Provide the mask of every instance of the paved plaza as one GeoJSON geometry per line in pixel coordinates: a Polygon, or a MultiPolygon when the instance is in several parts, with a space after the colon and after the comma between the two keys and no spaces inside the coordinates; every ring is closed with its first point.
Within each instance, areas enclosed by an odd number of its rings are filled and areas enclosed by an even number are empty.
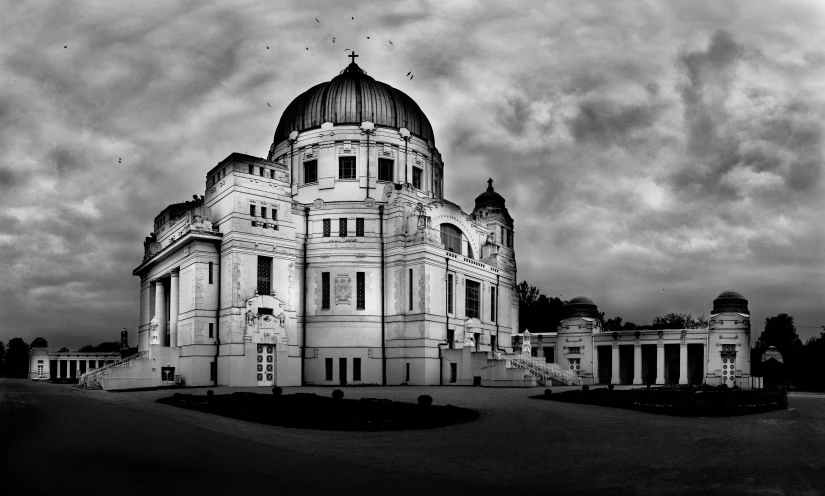
{"type": "MultiPolygon", "coordinates": [[[[431,394],[435,403],[473,408],[481,412],[479,421],[431,430],[376,433],[300,430],[255,424],[154,403],[157,398],[170,395],[175,391],[113,392],[77,390],[68,386],[0,379],[0,410],[4,448],[3,476],[36,493],[66,494],[68,486],[87,487],[91,481],[127,494],[159,489],[215,492],[223,488],[265,490],[269,494],[327,493],[331,490],[364,493],[502,494],[501,490],[534,490],[548,494],[825,494],[825,395],[790,394],[788,410],[731,418],[682,418],[585,405],[532,400],[527,397],[543,393],[544,388],[523,389],[464,387],[344,387],[345,398],[372,397],[414,402],[419,394],[431,394]]],[[[330,395],[331,388],[285,388],[284,395],[299,391],[330,395]]],[[[269,389],[217,387],[216,394],[244,391],[265,392],[269,389]]],[[[185,392],[204,395],[208,388],[194,388],[185,392]]]]}

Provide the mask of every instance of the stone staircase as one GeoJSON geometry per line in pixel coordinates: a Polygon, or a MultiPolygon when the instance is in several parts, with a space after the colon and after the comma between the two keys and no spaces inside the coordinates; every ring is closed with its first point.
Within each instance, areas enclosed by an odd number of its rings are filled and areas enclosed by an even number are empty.
{"type": "Polygon", "coordinates": [[[502,356],[507,362],[507,367],[514,367],[526,369],[530,373],[538,378],[540,382],[544,382],[544,385],[571,386],[580,386],[583,382],[574,372],[564,369],[556,363],[548,363],[533,357],[519,353],[513,354],[505,354],[502,356]]]}
{"type": "Polygon", "coordinates": [[[116,367],[130,367],[133,360],[148,359],[148,352],[142,351],[105,366],[85,373],[80,376],[77,384],[72,387],[83,389],[102,389],[100,382],[101,376],[110,374],[112,369],[116,367]]]}

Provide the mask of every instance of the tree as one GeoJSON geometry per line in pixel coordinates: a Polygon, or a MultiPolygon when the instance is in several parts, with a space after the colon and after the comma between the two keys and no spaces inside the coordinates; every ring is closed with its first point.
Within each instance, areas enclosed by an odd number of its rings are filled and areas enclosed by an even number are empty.
{"type": "Polygon", "coordinates": [[[549,298],[545,295],[541,293],[537,287],[531,286],[525,281],[516,286],[516,291],[519,298],[519,332],[524,332],[525,328],[533,332],[548,332],[555,331],[559,322],[562,318],[564,309],[564,302],[558,298],[549,298]]]}
{"type": "Polygon", "coordinates": [[[119,341],[114,341],[112,342],[103,342],[95,346],[93,345],[86,345],[80,348],[77,352],[97,352],[102,353],[115,352],[119,352],[121,346],[119,341]]]}
{"type": "Polygon", "coordinates": [[[28,376],[29,360],[29,345],[21,338],[17,337],[11,339],[8,344],[8,349],[6,350],[4,362],[4,369],[6,377],[19,378],[25,378],[28,376]]]}
{"type": "Polygon", "coordinates": [[[38,347],[48,347],[48,343],[46,339],[42,337],[36,337],[32,342],[30,346],[31,348],[38,347]]]}
{"type": "Polygon", "coordinates": [[[0,377],[4,377],[3,369],[4,371],[3,363],[4,365],[4,358],[6,353],[6,349],[4,344],[1,340],[0,343],[0,377]]]}
{"type": "Polygon", "coordinates": [[[71,351],[68,348],[64,347],[63,347],[57,351],[60,353],[69,352],[71,351]]]}
{"type": "Polygon", "coordinates": [[[604,324],[604,331],[610,333],[620,331],[622,330],[622,318],[617,316],[613,318],[606,320],[604,324]]]}
{"type": "Polygon", "coordinates": [[[792,316],[782,313],[776,316],[766,318],[764,331],[760,335],[755,344],[755,353],[760,359],[765,350],[771,346],[775,346],[783,356],[786,380],[796,386],[800,380],[805,380],[803,373],[804,368],[801,364],[803,345],[796,331],[792,316]]]}

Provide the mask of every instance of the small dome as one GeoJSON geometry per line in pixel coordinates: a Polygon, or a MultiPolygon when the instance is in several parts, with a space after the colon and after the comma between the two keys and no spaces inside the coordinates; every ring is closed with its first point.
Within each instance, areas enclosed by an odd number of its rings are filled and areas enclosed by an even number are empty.
{"type": "Polygon", "coordinates": [[[475,199],[475,209],[486,207],[490,207],[505,208],[505,199],[499,194],[495,192],[492,185],[493,180],[491,177],[488,181],[488,186],[487,190],[475,199]]]}
{"type": "Polygon", "coordinates": [[[597,306],[592,300],[586,297],[580,296],[573,298],[566,303],[564,309],[564,318],[583,317],[600,318],[597,306]]]}
{"type": "Polygon", "coordinates": [[[748,300],[740,293],[728,290],[719,294],[716,299],[713,300],[713,313],[734,312],[749,314],[748,305],[748,300]]]}
{"type": "Polygon", "coordinates": [[[330,81],[318,84],[297,97],[287,106],[277,126],[273,141],[276,145],[288,138],[290,132],[320,128],[321,124],[328,122],[338,125],[358,125],[366,121],[373,122],[377,127],[406,128],[414,135],[434,143],[434,136],[431,124],[414,100],[404,93],[367,75],[358,65],[353,62],[337,76],[330,81]]]}

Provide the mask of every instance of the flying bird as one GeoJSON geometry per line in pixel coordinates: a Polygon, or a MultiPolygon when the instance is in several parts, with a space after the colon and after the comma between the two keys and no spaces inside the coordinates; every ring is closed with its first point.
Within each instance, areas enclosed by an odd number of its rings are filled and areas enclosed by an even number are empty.
{"type": "Polygon", "coordinates": [[[408,73],[406,76],[409,77],[411,73],[411,71],[409,72],[408,73]]]}
{"type": "Polygon", "coordinates": [[[68,46],[64,46],[64,49],[68,48],[66,47],[68,46]]]}
{"type": "Polygon", "coordinates": [[[269,46],[267,46],[266,49],[269,49],[269,46]]]}
{"type": "Polygon", "coordinates": [[[119,163],[123,163],[121,162],[121,158],[117,159],[119,160],[119,163]]]}
{"type": "Polygon", "coordinates": [[[308,46],[307,48],[306,46],[306,50],[309,50],[308,46]]]}
{"type": "Polygon", "coordinates": [[[267,102],[267,104],[270,108],[272,106],[267,102]]]}
{"type": "Polygon", "coordinates": [[[316,17],[315,19],[316,21],[320,23],[320,22],[316,17]]]}
{"type": "Polygon", "coordinates": [[[352,20],[354,20],[354,17],[352,17],[352,20]]]}
{"type": "Polygon", "coordinates": [[[349,51],[351,49],[347,48],[346,47],[345,51],[349,51]]]}
{"type": "Polygon", "coordinates": [[[414,77],[414,76],[413,74],[410,78],[411,81],[414,77]]]}
{"type": "Polygon", "coordinates": [[[394,44],[390,41],[388,42],[392,45],[394,44]]]}
{"type": "Polygon", "coordinates": [[[367,39],[370,39],[369,35],[368,37],[367,35],[367,39]]]}

